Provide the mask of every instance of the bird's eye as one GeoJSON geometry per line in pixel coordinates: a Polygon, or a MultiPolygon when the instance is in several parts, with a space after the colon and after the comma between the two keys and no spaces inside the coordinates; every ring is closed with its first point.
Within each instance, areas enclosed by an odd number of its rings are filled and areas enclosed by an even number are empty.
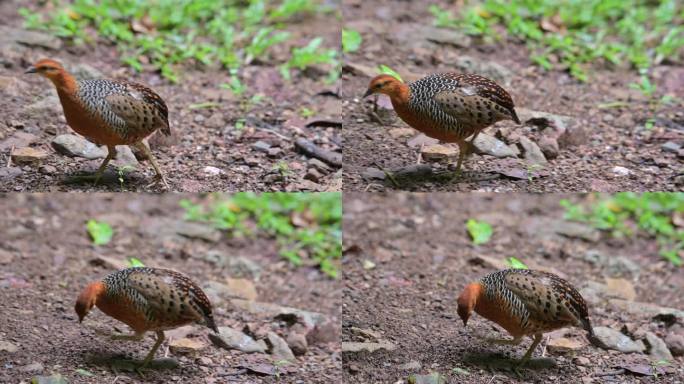
{"type": "Polygon", "coordinates": [[[375,85],[374,88],[378,89],[382,88],[383,84],[381,83],[379,83],[375,85]]]}

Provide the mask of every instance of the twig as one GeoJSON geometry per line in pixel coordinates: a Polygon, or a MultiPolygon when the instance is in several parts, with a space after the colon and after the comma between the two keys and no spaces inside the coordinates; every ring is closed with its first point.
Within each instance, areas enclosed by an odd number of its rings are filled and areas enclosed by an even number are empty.
{"type": "Polygon", "coordinates": [[[542,351],[541,358],[545,357],[545,353],[546,353],[547,346],[550,340],[550,336],[547,336],[546,341],[544,344],[542,351]]]}
{"type": "Polygon", "coordinates": [[[10,150],[7,162],[6,167],[10,167],[11,165],[12,154],[15,147],[14,144],[10,149],[10,150]]]}
{"type": "Polygon", "coordinates": [[[376,162],[374,160],[373,164],[381,170],[385,175],[393,184],[395,188],[400,188],[400,186],[393,174],[380,165],[376,162]]]}
{"type": "Polygon", "coordinates": [[[342,155],[319,147],[313,143],[303,138],[300,138],[295,141],[295,147],[308,156],[317,158],[335,167],[340,168],[342,167],[342,155]]]}

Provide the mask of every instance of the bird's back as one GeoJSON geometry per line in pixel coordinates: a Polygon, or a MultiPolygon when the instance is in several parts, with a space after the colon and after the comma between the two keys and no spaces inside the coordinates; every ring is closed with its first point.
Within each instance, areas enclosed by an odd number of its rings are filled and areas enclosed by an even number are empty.
{"type": "MultiPolygon", "coordinates": [[[[490,274],[480,279],[484,289],[485,299],[483,305],[499,307],[495,308],[479,308],[488,314],[487,318],[498,323],[502,321],[515,325],[513,331],[507,328],[512,334],[526,335],[549,331],[568,326],[580,326],[592,334],[586,303],[577,290],[566,281],[555,275],[539,271],[515,269],[509,269],[490,274]],[[498,319],[489,318],[493,316],[498,319]]],[[[476,312],[480,312],[476,306],[476,312]]]]}
{"type": "Polygon", "coordinates": [[[97,307],[109,315],[127,324],[137,331],[164,330],[195,322],[207,326],[217,332],[213,317],[211,304],[202,290],[186,276],[171,270],[152,268],[129,268],[111,274],[103,280],[106,288],[106,296],[97,302],[97,307]]]}

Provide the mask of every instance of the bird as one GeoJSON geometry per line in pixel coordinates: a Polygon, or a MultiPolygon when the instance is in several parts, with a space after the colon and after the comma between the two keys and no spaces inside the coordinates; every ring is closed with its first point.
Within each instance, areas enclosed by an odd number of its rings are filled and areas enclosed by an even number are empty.
{"type": "Polygon", "coordinates": [[[500,86],[493,81],[477,74],[461,74],[449,72],[443,73],[431,74],[414,82],[407,84],[388,74],[382,74],[375,77],[370,81],[364,98],[377,93],[388,95],[397,114],[405,123],[428,136],[447,143],[456,143],[459,147],[459,155],[455,176],[459,176],[462,164],[468,153],[469,144],[465,140],[472,135],[471,145],[483,129],[499,121],[509,119],[520,125],[511,96],[500,86]]]}
{"type": "Polygon", "coordinates": [[[512,335],[514,339],[487,339],[496,344],[518,345],[525,335],[533,338],[533,342],[519,363],[522,367],[530,358],[534,350],[542,339],[543,333],[570,326],[580,327],[588,332],[588,339],[593,342],[595,338],[588,314],[587,305],[578,291],[567,281],[551,273],[525,269],[507,269],[488,274],[477,281],[467,285],[457,299],[457,312],[465,327],[473,311],[502,327],[512,335]]]}
{"type": "Polygon", "coordinates": [[[141,267],[122,269],[110,274],[100,281],[90,283],[80,293],[75,304],[75,310],[81,323],[90,310],[95,306],[108,315],[128,325],[135,333],[131,335],[122,335],[116,334],[111,337],[116,340],[130,340],[141,341],[147,331],[156,332],[156,342],[141,364],[139,370],[145,368],[152,360],[155,353],[165,338],[164,331],[193,323],[206,326],[214,332],[219,333],[212,312],[212,306],[206,295],[198,285],[185,275],[168,269],[141,267]]]}
{"type": "Polygon", "coordinates": [[[151,89],[141,84],[121,80],[99,79],[77,80],[57,61],[50,59],[41,59],[24,72],[28,74],[37,74],[50,80],[56,88],[68,125],[76,132],[95,144],[107,146],[108,153],[94,176],[95,184],[99,181],[109,161],[116,156],[115,145],[130,145],[140,150],[150,161],[156,173],[155,182],[161,182],[168,189],[168,184],[150,150],[142,141],[158,129],[165,135],[171,135],[168,119],[168,109],[163,99],[151,89]]]}

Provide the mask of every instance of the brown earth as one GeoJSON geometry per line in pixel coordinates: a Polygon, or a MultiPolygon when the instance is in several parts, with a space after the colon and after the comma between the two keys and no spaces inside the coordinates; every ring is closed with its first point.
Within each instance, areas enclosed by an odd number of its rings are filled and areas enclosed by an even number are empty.
{"type": "MultiPolygon", "coordinates": [[[[680,289],[684,284],[684,274],[659,256],[657,241],[643,237],[616,239],[586,226],[585,239],[558,235],[568,222],[562,219],[563,210],[558,203],[563,195],[410,193],[374,194],[346,193],[344,197],[345,255],[343,259],[344,280],[343,303],[343,368],[346,382],[373,383],[407,383],[410,374],[441,373],[449,383],[641,383],[654,382],[679,383],[684,380],[683,357],[674,358],[670,373],[654,378],[630,374],[619,367],[631,364],[653,364],[648,354],[629,354],[605,350],[589,345],[583,329],[571,328],[548,334],[533,355],[531,365],[522,369],[519,378],[512,368],[530,345],[530,338],[515,347],[488,344],[483,338],[511,338],[506,332],[478,315],[472,316],[465,329],[456,312],[456,298],[465,285],[504,266],[504,259],[513,255],[534,269],[545,269],[560,275],[578,288],[588,303],[593,327],[604,326],[623,331],[633,339],[643,339],[644,332],[651,331],[663,338],[674,332],[684,332],[684,327],[654,318],[642,309],[648,304],[683,309],[684,303],[680,289]],[[622,302],[592,293],[591,286],[607,277],[618,279],[635,290],[634,311],[620,310],[615,303],[622,302]],[[470,217],[493,225],[493,236],[488,243],[474,247],[466,231],[466,222],[470,217]],[[547,336],[555,339],[564,336],[581,345],[573,353],[561,354],[544,347],[547,336]],[[396,349],[353,353],[346,350],[345,342],[390,342],[396,349]]],[[[569,196],[575,202],[588,199],[580,196],[569,196]]],[[[629,297],[627,288],[622,294],[629,297]]]]}
{"type": "MultiPolygon", "coordinates": [[[[59,373],[71,383],[129,383],[142,381],[124,362],[143,359],[155,341],[150,334],[141,342],[111,341],[108,336],[114,332],[129,333],[128,327],[94,309],[80,325],[73,308],[76,296],[85,285],[114,271],[115,267],[98,259],[103,257],[123,262],[129,257],[136,257],[148,266],[171,268],[185,273],[205,288],[211,282],[227,283],[227,278],[247,279],[234,289],[247,295],[256,294],[255,301],[322,313],[328,320],[327,337],[339,338],[341,307],[341,282],[330,279],[313,267],[293,268],[279,257],[276,239],[260,237],[233,237],[223,234],[211,241],[174,234],[174,227],[183,222],[183,211],[177,203],[184,197],[200,202],[207,199],[196,196],[104,194],[79,195],[67,194],[13,194],[0,198],[0,301],[0,347],[0,383],[28,382],[33,375],[59,373]],[[94,246],[86,233],[86,222],[89,218],[104,221],[113,226],[114,238],[108,245],[94,246]],[[258,265],[258,274],[248,274],[236,267],[220,262],[239,257],[249,259],[258,265]],[[3,350],[8,342],[17,348],[13,354],[3,350]],[[80,368],[94,375],[90,377],[77,373],[80,368]],[[30,363],[42,366],[30,373],[30,363]]],[[[328,383],[341,381],[341,363],[339,342],[311,342],[307,352],[290,364],[283,365],[264,353],[247,354],[214,346],[208,338],[209,329],[199,326],[189,326],[189,336],[174,336],[173,331],[167,331],[167,340],[186,337],[206,345],[195,354],[181,355],[170,352],[165,342],[155,356],[159,360],[166,353],[180,364],[176,369],[144,371],[146,382],[171,383],[269,383],[273,382],[302,383],[328,383]],[[279,365],[280,376],[263,376],[240,367],[260,365],[270,369],[279,365]]],[[[272,330],[285,338],[294,328],[266,313],[241,310],[225,299],[213,299],[214,316],[219,327],[225,326],[240,330],[247,326],[258,336],[272,330]]]]}
{"type": "MultiPolygon", "coordinates": [[[[661,65],[653,68],[658,98],[666,94],[678,97],[679,101],[652,112],[645,97],[637,91],[628,88],[628,84],[639,80],[635,70],[604,67],[598,64],[591,68],[588,83],[582,83],[572,78],[567,72],[545,71],[532,64],[523,41],[484,42],[446,29],[434,29],[434,18],[427,8],[434,3],[455,13],[458,6],[449,1],[411,2],[396,0],[363,1],[351,0],[343,2],[344,27],[361,33],[363,42],[359,51],[345,55],[343,72],[344,170],[344,189],[352,191],[380,191],[401,189],[415,191],[530,191],[534,192],[680,190],[684,184],[682,157],[660,148],[670,140],[680,147],[684,144],[684,115],[679,106],[684,98],[684,68],[680,65],[661,65]],[[493,77],[479,68],[499,65],[504,73],[504,86],[512,96],[517,109],[527,109],[572,117],[568,129],[560,141],[559,156],[540,168],[529,167],[523,159],[473,155],[465,165],[470,177],[456,182],[443,181],[442,175],[449,165],[446,159],[431,165],[437,175],[423,177],[413,176],[401,181],[398,187],[388,180],[369,176],[369,170],[382,177],[379,169],[398,170],[417,163],[420,145],[407,145],[418,131],[390,136],[392,128],[408,128],[404,122],[396,118],[385,95],[380,96],[381,111],[375,113],[373,97],[361,98],[376,67],[382,63],[391,67],[407,80],[414,80],[430,73],[467,70],[493,77]],[[653,129],[645,129],[644,124],[651,116],[657,120],[653,129]],[[620,175],[612,169],[617,166],[629,169],[629,175],[620,175]],[[621,106],[600,108],[600,104],[619,102],[621,106]],[[472,58],[463,63],[464,56],[472,58]]],[[[518,126],[506,120],[484,130],[489,135],[503,134],[509,144],[516,144],[518,134],[536,141],[550,132],[528,124],[518,126]]]]}
{"type": "MultiPolygon", "coordinates": [[[[70,66],[86,65],[100,72],[104,77],[126,79],[148,85],[163,97],[169,107],[169,121],[173,135],[167,140],[151,139],[152,150],[168,180],[172,191],[302,191],[341,190],[341,173],[337,165],[323,166],[297,151],[294,144],[297,139],[305,139],[332,152],[341,152],[339,85],[324,83],[327,69],[323,67],[303,72],[293,71],[292,83],[285,82],[279,74],[278,64],[287,60],[291,47],[306,44],[312,37],[323,36],[325,48],[338,47],[340,43],[339,28],[330,28],[340,22],[334,12],[303,18],[287,27],[292,36],[288,42],[274,48],[269,61],[250,64],[242,68],[243,82],[248,88],[243,100],[219,86],[229,80],[228,72],[219,68],[188,65],[179,69],[181,82],[174,85],[149,68],[140,74],[121,64],[119,54],[111,43],[99,41],[92,45],[74,46],[64,40],[59,50],[23,45],[12,40],[14,32],[5,32],[0,45],[0,98],[0,164],[6,169],[0,169],[1,191],[163,191],[159,186],[148,187],[154,174],[148,161],[140,163],[135,171],[124,171],[124,182],[119,182],[117,167],[110,164],[102,185],[94,186],[89,183],[75,183],[67,176],[91,173],[97,168],[103,159],[70,158],[55,152],[49,144],[56,135],[74,132],[66,125],[60,106],[55,101],[35,110],[27,108],[56,93],[53,86],[45,79],[22,73],[30,64],[43,57],[55,58],[70,66]],[[46,152],[48,156],[37,165],[9,164],[9,153],[27,145],[46,152]],[[13,138],[24,133],[30,135],[30,142],[17,145],[13,138]],[[192,104],[215,103],[209,108],[190,108],[192,104]],[[259,103],[246,101],[258,94],[265,96],[259,103]],[[205,170],[208,165],[222,171],[217,175],[205,170]],[[307,118],[301,116],[305,107],[315,114],[307,118]],[[236,129],[237,122],[243,120],[244,128],[236,129]],[[259,142],[267,144],[254,146],[259,142]]],[[[16,13],[23,5],[44,13],[50,11],[27,0],[0,1],[0,25],[21,30],[23,18],[16,13]]]]}

